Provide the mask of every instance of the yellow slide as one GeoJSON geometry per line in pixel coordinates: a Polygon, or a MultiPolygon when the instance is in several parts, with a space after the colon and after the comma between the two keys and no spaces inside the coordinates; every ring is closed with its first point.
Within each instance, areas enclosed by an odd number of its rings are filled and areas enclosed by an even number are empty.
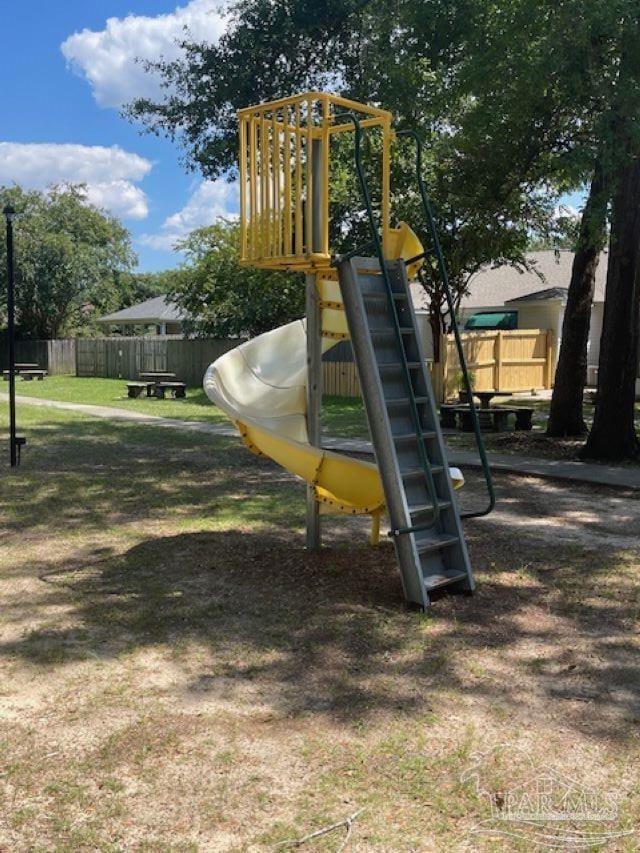
{"type": "MultiPolygon", "coordinates": [[[[227,414],[237,427],[244,442],[253,452],[267,456],[289,471],[314,486],[317,500],[325,511],[371,515],[373,519],[372,539],[376,541],[380,517],[385,508],[384,494],[377,467],[373,464],[312,446],[308,439],[306,413],[307,351],[305,320],[298,320],[261,335],[224,354],[209,367],[202,383],[209,399],[227,414]]],[[[317,283],[322,313],[322,348],[324,352],[349,335],[338,283],[330,277],[318,276],[317,283]]],[[[451,472],[456,487],[465,482],[460,472],[453,468],[451,472]]]]}
{"type": "MultiPolygon", "coordinates": [[[[305,321],[299,320],[254,338],[222,356],[207,369],[203,385],[208,397],[234,421],[245,443],[251,450],[268,456],[289,471],[315,486],[317,500],[329,510],[355,514],[379,515],[384,509],[384,495],[377,467],[373,464],[309,445],[306,417],[306,336],[305,321]]],[[[335,344],[338,340],[323,338],[323,352],[335,344]]]]}

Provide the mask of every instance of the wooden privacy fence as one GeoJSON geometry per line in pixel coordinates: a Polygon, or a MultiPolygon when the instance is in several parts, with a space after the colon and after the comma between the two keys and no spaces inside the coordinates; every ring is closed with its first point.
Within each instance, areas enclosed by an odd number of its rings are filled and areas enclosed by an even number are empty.
{"type": "MultiPolygon", "coordinates": [[[[552,388],[555,369],[555,332],[536,329],[523,329],[511,331],[464,332],[461,336],[468,368],[473,374],[474,386],[477,391],[499,390],[504,391],[523,391],[552,388]]],[[[444,335],[441,341],[441,362],[429,364],[436,399],[440,402],[456,394],[461,384],[458,358],[453,335],[444,335]]],[[[324,392],[331,395],[351,397],[361,395],[356,368],[350,352],[341,350],[337,355],[340,360],[325,357],[323,366],[324,392]]]]}
{"type": "MultiPolygon", "coordinates": [[[[186,339],[179,337],[137,337],[87,338],[44,341],[19,341],[16,345],[16,361],[38,363],[52,375],[75,373],[79,376],[136,379],[141,371],[169,371],[191,386],[200,386],[206,369],[216,358],[240,344],[242,340],[208,339],[186,339]]],[[[469,370],[474,373],[474,386],[478,391],[493,390],[520,391],[552,388],[555,369],[555,332],[535,328],[510,331],[463,332],[461,337],[469,370]]],[[[349,342],[343,342],[327,352],[323,358],[324,394],[357,398],[361,393],[355,364],[349,342]]],[[[459,366],[453,335],[445,335],[441,342],[441,362],[430,365],[436,400],[441,401],[457,393],[460,382],[459,366]]],[[[7,365],[6,342],[0,335],[0,356],[5,370],[7,365]]]]}
{"type": "MultiPolygon", "coordinates": [[[[70,374],[75,373],[76,365],[75,339],[57,339],[55,340],[31,340],[27,341],[21,340],[16,341],[15,349],[17,362],[36,363],[51,375],[70,374]]],[[[8,346],[5,334],[0,339],[0,359],[3,370],[8,369],[8,346]]]]}
{"type": "MultiPolygon", "coordinates": [[[[468,369],[473,373],[473,387],[479,391],[521,391],[547,389],[552,387],[555,373],[555,333],[550,330],[528,329],[509,331],[463,332],[461,336],[468,369]]],[[[457,393],[461,383],[458,357],[453,335],[445,335],[441,342],[441,362],[432,366],[432,378],[437,399],[441,401],[457,393]]]]}
{"type": "Polygon", "coordinates": [[[112,338],[77,339],[77,375],[83,377],[96,377],[137,379],[141,371],[167,371],[175,373],[179,380],[191,386],[200,386],[207,367],[219,356],[240,344],[242,340],[189,339],[166,337],[120,337],[112,338]]]}
{"type": "Polygon", "coordinates": [[[360,386],[355,363],[346,361],[325,361],[323,364],[323,393],[327,395],[346,397],[357,397],[361,396],[360,386]]]}

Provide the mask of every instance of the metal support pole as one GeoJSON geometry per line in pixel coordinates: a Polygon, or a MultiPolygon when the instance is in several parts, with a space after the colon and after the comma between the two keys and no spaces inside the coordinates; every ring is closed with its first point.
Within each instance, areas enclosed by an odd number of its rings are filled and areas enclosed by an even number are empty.
{"type": "MultiPolygon", "coordinates": [[[[322,381],[321,312],[315,274],[306,274],[306,320],[307,342],[307,428],[310,445],[321,447],[321,430],[320,419],[322,395],[322,381]]],[[[320,550],[321,538],[319,504],[315,499],[315,490],[313,484],[307,484],[306,523],[307,528],[306,543],[308,549],[313,551],[320,550]]]]}
{"type": "Polygon", "coordinates": [[[13,216],[16,211],[8,204],[4,209],[6,223],[7,288],[8,340],[9,372],[9,402],[10,464],[14,468],[17,464],[16,420],[15,403],[15,315],[13,237],[13,216]]]}

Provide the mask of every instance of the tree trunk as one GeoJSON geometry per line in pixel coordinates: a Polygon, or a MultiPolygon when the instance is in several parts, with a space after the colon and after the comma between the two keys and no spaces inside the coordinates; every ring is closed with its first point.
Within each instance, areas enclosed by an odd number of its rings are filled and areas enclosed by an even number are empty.
{"type": "Polygon", "coordinates": [[[440,307],[432,308],[430,303],[429,314],[429,321],[431,329],[433,349],[433,360],[434,364],[440,362],[442,357],[441,348],[441,339],[443,331],[443,324],[441,311],[440,307]]]}
{"type": "Polygon", "coordinates": [[[640,158],[636,158],[620,167],[613,206],[607,285],[599,364],[597,402],[593,426],[582,454],[583,458],[593,458],[603,460],[620,460],[637,457],[639,448],[634,421],[635,386],[638,369],[638,349],[640,314],[640,158]]]}
{"type": "Polygon", "coordinates": [[[578,241],[572,267],[572,271],[562,329],[562,337],[547,428],[547,435],[558,437],[583,435],[587,431],[583,416],[583,396],[587,372],[587,349],[596,272],[600,254],[605,242],[607,205],[608,200],[601,161],[596,161],[588,198],[582,216],[578,241]]]}

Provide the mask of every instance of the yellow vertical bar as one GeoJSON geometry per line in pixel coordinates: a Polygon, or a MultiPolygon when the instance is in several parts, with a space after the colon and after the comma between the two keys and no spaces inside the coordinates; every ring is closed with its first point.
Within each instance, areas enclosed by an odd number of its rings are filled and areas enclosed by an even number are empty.
{"type": "Polygon", "coordinates": [[[273,179],[273,242],[274,250],[273,254],[278,257],[282,255],[281,246],[281,223],[280,210],[281,206],[280,191],[280,132],[277,123],[276,111],[274,111],[272,118],[272,157],[273,179]]]}
{"type": "Polygon", "coordinates": [[[306,155],[306,189],[305,222],[306,252],[307,256],[311,255],[313,251],[313,141],[312,133],[313,129],[313,101],[310,97],[307,101],[306,155]]]}
{"type": "Polygon", "coordinates": [[[247,193],[247,172],[246,165],[247,153],[246,149],[247,145],[247,124],[246,119],[242,118],[239,123],[240,141],[239,160],[240,170],[240,211],[241,233],[241,260],[247,260],[247,201],[246,197],[247,193]]]}
{"type": "Polygon", "coordinates": [[[252,115],[250,119],[249,163],[250,177],[250,212],[251,216],[250,249],[250,258],[252,259],[258,256],[258,214],[257,183],[257,138],[255,116],[252,115]]]}
{"type": "Polygon", "coordinates": [[[267,153],[268,141],[266,130],[266,123],[263,115],[261,112],[259,121],[260,141],[260,151],[261,153],[260,160],[261,194],[260,203],[261,247],[260,256],[264,258],[268,257],[269,252],[268,243],[269,230],[268,229],[269,221],[268,184],[269,180],[268,167],[268,155],[267,153]]]}
{"type": "Polygon", "coordinates": [[[291,134],[289,124],[289,109],[287,106],[283,116],[285,128],[284,133],[283,160],[284,187],[284,255],[292,255],[292,224],[291,201],[291,134]]]}
{"type": "Polygon", "coordinates": [[[274,227],[273,209],[274,193],[273,154],[273,141],[271,129],[271,124],[265,114],[264,120],[266,141],[266,149],[267,183],[266,187],[267,195],[267,252],[269,257],[273,257],[274,249],[273,231],[274,227]]]}
{"type": "Polygon", "coordinates": [[[383,126],[382,174],[381,220],[383,244],[383,254],[388,258],[389,244],[390,212],[390,152],[391,132],[390,119],[385,119],[383,126]]]}
{"type": "Polygon", "coordinates": [[[303,250],[303,227],[302,204],[302,159],[301,136],[302,132],[301,125],[300,104],[296,102],[295,109],[296,134],[295,167],[296,195],[295,226],[295,253],[298,258],[302,256],[303,250]]]}
{"type": "Polygon", "coordinates": [[[322,155],[323,159],[322,166],[322,183],[323,201],[322,205],[323,215],[323,229],[322,250],[325,255],[329,255],[329,156],[330,136],[329,131],[331,118],[329,97],[325,96],[323,100],[323,138],[322,155]]]}

